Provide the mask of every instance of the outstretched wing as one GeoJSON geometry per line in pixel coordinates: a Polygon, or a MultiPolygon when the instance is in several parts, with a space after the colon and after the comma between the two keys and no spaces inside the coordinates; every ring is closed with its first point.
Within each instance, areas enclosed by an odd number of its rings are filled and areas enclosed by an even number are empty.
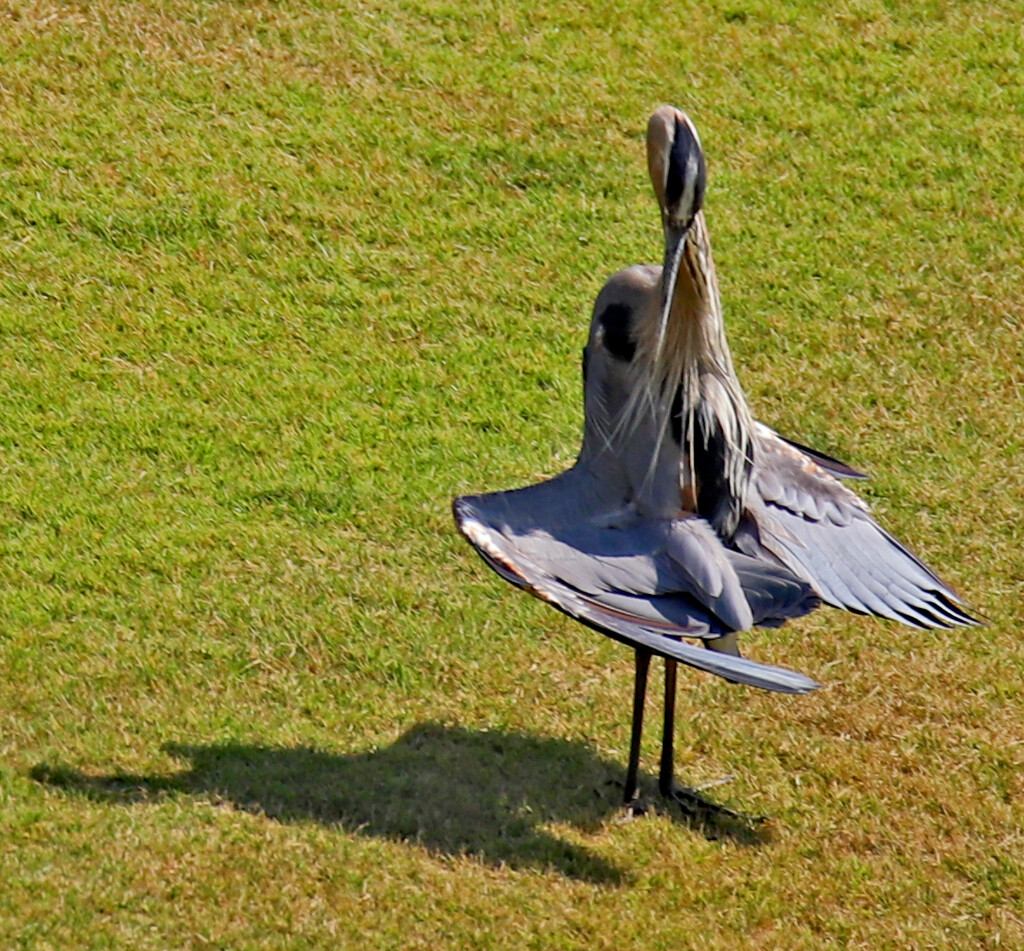
{"type": "Polygon", "coordinates": [[[808,580],[827,603],[856,612],[880,616],[924,628],[977,624],[956,593],[873,519],[865,502],[823,469],[816,460],[764,426],[759,428],[747,515],[733,540],[739,549],[755,556],[772,556],[800,577],[808,580]]]}
{"type": "Polygon", "coordinates": [[[702,519],[637,521],[628,526],[612,528],[571,520],[569,528],[551,524],[517,531],[513,520],[495,516],[514,507],[516,492],[456,499],[453,508],[457,525],[488,565],[506,579],[586,624],[624,642],[740,683],[780,692],[803,693],[818,685],[801,674],[759,663],[719,650],[707,650],[678,641],[681,636],[704,639],[712,646],[725,635],[755,623],[777,623],[806,613],[819,603],[808,587],[786,570],[726,550],[702,519]]]}

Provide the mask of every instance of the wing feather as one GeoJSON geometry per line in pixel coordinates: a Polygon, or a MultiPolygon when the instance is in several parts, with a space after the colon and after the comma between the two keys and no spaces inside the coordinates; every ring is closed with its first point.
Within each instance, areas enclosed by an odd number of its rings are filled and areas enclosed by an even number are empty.
{"type": "MultiPolygon", "coordinates": [[[[758,609],[758,620],[776,624],[814,609],[818,601],[807,585],[782,568],[725,549],[705,522],[697,519],[640,523],[630,529],[596,528],[515,532],[508,517],[496,523],[486,517],[488,495],[456,499],[453,509],[458,526],[487,564],[504,578],[573,617],[617,639],[739,683],[780,692],[803,693],[818,685],[800,673],[680,642],[681,635],[713,641],[737,629],[729,621],[755,621],[744,591],[746,584],[758,609]],[[708,592],[721,588],[717,597],[708,592]]],[[[501,501],[506,517],[513,503],[505,493],[501,501]]]]}
{"type": "Polygon", "coordinates": [[[773,555],[779,562],[810,583],[827,603],[859,613],[876,615],[924,628],[977,624],[956,593],[874,520],[864,502],[800,449],[762,426],[758,431],[751,495],[748,501],[747,519],[734,539],[737,547],[751,555],[773,555]]]}

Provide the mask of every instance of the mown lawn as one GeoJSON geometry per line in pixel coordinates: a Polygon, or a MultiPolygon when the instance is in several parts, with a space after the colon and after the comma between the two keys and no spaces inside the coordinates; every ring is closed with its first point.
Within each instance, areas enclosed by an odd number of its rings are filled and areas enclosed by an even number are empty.
{"type": "MultiPolygon", "coordinates": [[[[958,949],[1024,947],[1024,679],[1021,510],[1024,499],[1024,31],[1017,2],[958,2],[497,3],[18,1],[0,7],[0,939],[2,948],[958,949]],[[701,128],[711,173],[707,204],[735,360],[757,414],[780,429],[875,474],[865,491],[879,515],[991,620],[982,630],[918,632],[829,610],[745,641],[751,656],[799,668],[827,685],[804,699],[760,694],[686,671],[679,700],[678,773],[693,784],[733,775],[715,794],[736,808],[773,817],[763,831],[694,829],[672,813],[619,822],[633,672],[630,654],[491,576],[450,525],[452,495],[515,486],[570,465],[581,433],[579,362],[592,300],[609,273],[631,262],[659,260],[661,236],[642,155],[645,118],[661,100],[686,108],[701,128]]],[[[656,767],[654,697],[644,763],[656,767]]]]}

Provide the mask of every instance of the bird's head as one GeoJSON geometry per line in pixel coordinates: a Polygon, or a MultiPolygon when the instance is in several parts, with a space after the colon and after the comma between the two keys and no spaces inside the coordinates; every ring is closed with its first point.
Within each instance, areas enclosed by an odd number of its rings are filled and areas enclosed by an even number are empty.
{"type": "Polygon", "coordinates": [[[675,107],[662,105],[655,110],[648,123],[647,146],[649,171],[665,228],[685,234],[696,215],[702,208],[706,182],[705,161],[696,127],[687,115],[675,107]]]}

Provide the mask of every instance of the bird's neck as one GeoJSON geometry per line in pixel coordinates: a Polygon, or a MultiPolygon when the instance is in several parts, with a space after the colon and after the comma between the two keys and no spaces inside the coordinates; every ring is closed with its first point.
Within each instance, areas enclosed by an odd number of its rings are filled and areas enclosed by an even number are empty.
{"type": "Polygon", "coordinates": [[[681,449],[680,484],[684,503],[711,521],[720,535],[729,539],[735,531],[744,508],[752,463],[753,421],[735,370],[727,343],[715,270],[702,214],[694,223],[694,232],[685,249],[669,324],[679,336],[676,352],[681,353],[680,388],[673,421],[681,449]]]}

